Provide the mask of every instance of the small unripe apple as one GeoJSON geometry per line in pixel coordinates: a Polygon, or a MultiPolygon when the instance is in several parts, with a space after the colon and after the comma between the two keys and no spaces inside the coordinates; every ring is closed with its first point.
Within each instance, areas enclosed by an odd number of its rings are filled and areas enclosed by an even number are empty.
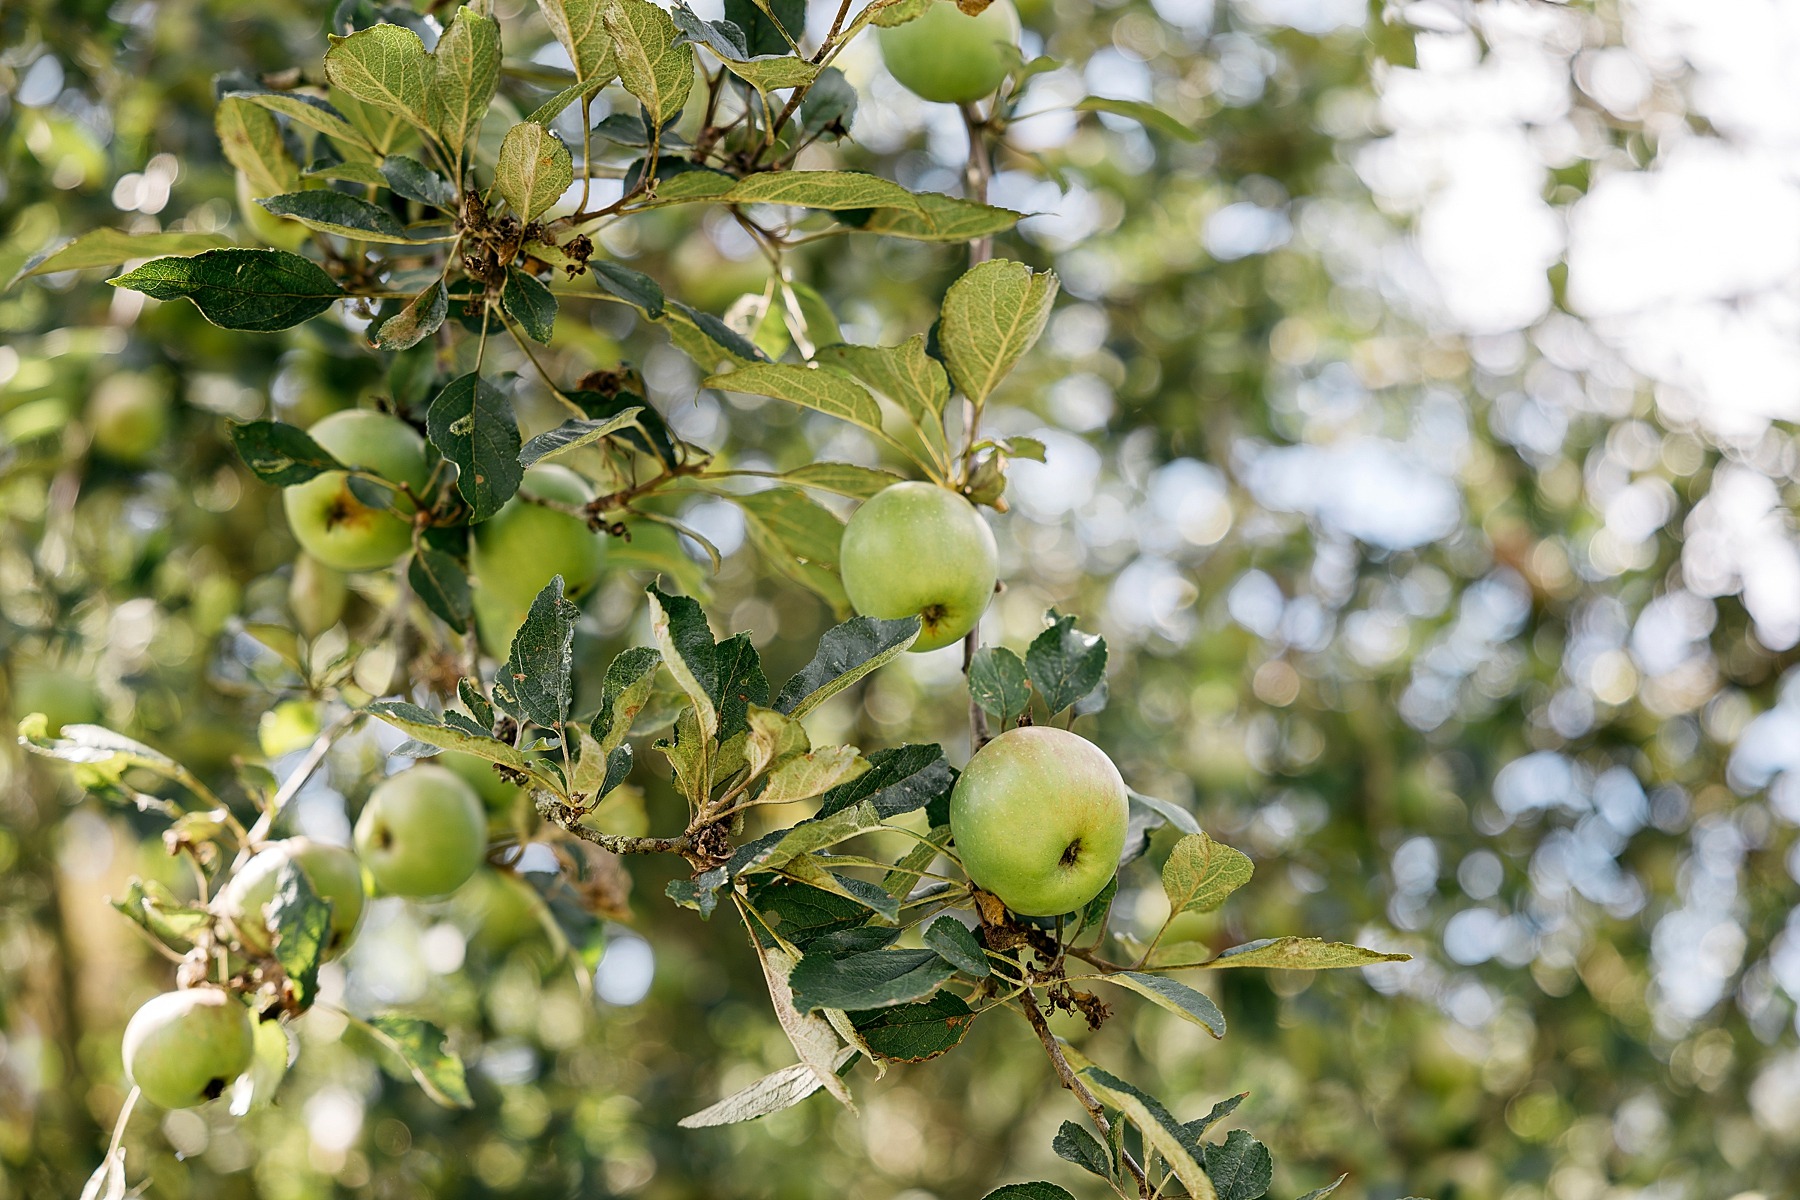
{"type": "Polygon", "coordinates": [[[166,439],[170,424],[170,399],[167,386],[154,378],[135,372],[122,372],[108,377],[99,384],[88,404],[87,417],[95,450],[108,459],[126,466],[140,465],[151,457],[166,439]]]}
{"type": "MultiPolygon", "coordinates": [[[[490,653],[505,656],[534,599],[556,574],[563,577],[566,595],[580,596],[600,578],[606,551],[604,536],[593,532],[582,519],[514,496],[490,519],[474,527],[470,550],[472,597],[481,641],[490,653]]],[[[594,497],[586,481],[572,471],[551,463],[528,468],[519,487],[524,494],[571,505],[584,504],[594,497]]]]}
{"type": "Polygon", "coordinates": [[[879,29],[879,45],[888,70],[901,84],[925,100],[948,103],[971,103],[993,94],[1018,61],[1019,17],[1010,0],[994,0],[979,16],[968,16],[950,0],[934,0],[921,17],[894,27],[879,29]]]}
{"type": "Polygon", "coordinates": [[[257,239],[267,245],[294,253],[310,239],[310,230],[298,221],[276,216],[258,203],[247,175],[240,171],[236,175],[236,195],[239,211],[249,230],[257,239]]]}
{"type": "Polygon", "coordinates": [[[253,1028],[247,1009],[237,998],[219,988],[207,986],[161,994],[146,1002],[130,1019],[123,1036],[122,1054],[128,1077],[149,1101],[167,1109],[190,1108],[220,1096],[231,1083],[251,1065],[254,1046],[253,1028]]]}
{"type": "Polygon", "coordinates": [[[272,946],[272,931],[266,921],[266,906],[274,899],[283,865],[291,861],[304,873],[314,892],[331,906],[331,930],[323,956],[334,959],[350,946],[360,922],[364,905],[364,886],[360,863],[351,851],[298,836],[271,844],[251,858],[223,887],[216,902],[217,910],[230,921],[247,953],[266,956],[272,946]]]}
{"type": "Polygon", "coordinates": [[[316,637],[340,621],[346,606],[348,591],[344,574],[306,554],[300,554],[294,561],[288,589],[289,607],[299,630],[309,638],[316,637]]]}
{"type": "Polygon", "coordinates": [[[1077,734],[1047,726],[1027,726],[1002,733],[973,756],[955,786],[949,807],[954,846],[969,878],[1022,916],[1053,916],[1075,911],[1099,894],[1115,873],[1127,834],[1128,790],[1107,754],[1077,734]]]}
{"type": "Polygon", "coordinates": [[[467,881],[484,861],[487,844],[487,820],[480,799],[466,782],[445,768],[425,762],[388,778],[374,789],[355,827],[357,851],[380,891],[397,896],[420,898],[448,895],[467,881]]]}
{"type": "Polygon", "coordinates": [[[840,548],[840,573],[849,601],[859,614],[888,620],[918,615],[924,628],[910,650],[920,652],[941,648],[960,639],[976,625],[990,602],[997,578],[997,550],[993,534],[975,508],[959,494],[929,483],[907,482],[891,485],[864,503],[847,522],[840,548]]]}
{"type": "MultiPolygon", "coordinates": [[[[291,529],[303,550],[321,563],[341,571],[369,571],[389,566],[411,546],[411,502],[398,492],[391,492],[393,509],[367,507],[350,489],[348,474],[333,471],[284,490],[283,503],[291,529]]],[[[345,465],[365,470],[387,480],[423,490],[429,474],[423,438],[398,419],[368,410],[344,410],[318,421],[309,431],[315,441],[345,465]]]]}

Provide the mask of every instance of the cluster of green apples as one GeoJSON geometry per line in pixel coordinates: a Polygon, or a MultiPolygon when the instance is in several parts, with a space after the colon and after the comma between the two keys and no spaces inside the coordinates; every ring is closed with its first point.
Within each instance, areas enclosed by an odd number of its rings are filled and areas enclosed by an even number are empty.
{"type": "MultiPolygon", "coordinates": [[[[421,764],[386,779],[372,791],[355,827],[355,851],[297,836],[267,844],[229,878],[214,900],[213,908],[245,956],[264,959],[272,953],[277,934],[268,924],[268,906],[275,897],[283,869],[291,864],[303,873],[312,891],[330,907],[329,933],[321,956],[329,961],[343,954],[354,940],[371,886],[375,894],[424,899],[447,896],[474,877],[487,852],[487,815],[474,788],[454,771],[432,764],[421,764]]],[[[122,1052],[127,1075],[147,1100],[166,1108],[188,1108],[215,1098],[252,1065],[255,1027],[243,999],[221,987],[205,985],[157,995],[136,1010],[124,1033],[122,1052]]]]}
{"type": "MultiPolygon", "coordinates": [[[[503,654],[532,601],[553,576],[562,575],[569,595],[578,596],[600,578],[606,545],[580,518],[533,501],[579,506],[593,498],[588,482],[566,468],[546,463],[526,470],[519,494],[474,530],[469,559],[473,603],[481,643],[491,652],[503,654]]],[[[413,548],[415,504],[404,494],[394,493],[390,507],[371,507],[356,495],[346,472],[325,472],[282,493],[288,523],[304,554],[297,562],[289,594],[293,611],[307,633],[330,627],[342,612],[344,592],[342,574],[387,569],[413,548]]],[[[405,486],[421,499],[432,475],[426,442],[411,426],[394,416],[360,409],[337,412],[313,424],[310,436],[343,464],[405,486]]]]}
{"type": "MultiPolygon", "coordinates": [[[[1113,876],[1127,836],[1128,790],[1106,753],[1077,734],[1048,726],[1026,726],[1004,731],[974,754],[952,792],[950,819],[955,847],[969,878],[1022,916],[1054,916],[1078,910],[1102,891],[1113,876]]],[[[888,620],[918,615],[923,630],[911,649],[916,652],[936,650],[959,642],[977,626],[994,593],[998,577],[997,547],[991,529],[972,503],[959,493],[929,483],[908,482],[891,485],[864,503],[847,523],[840,548],[840,570],[847,595],[859,614],[888,620]]]]}

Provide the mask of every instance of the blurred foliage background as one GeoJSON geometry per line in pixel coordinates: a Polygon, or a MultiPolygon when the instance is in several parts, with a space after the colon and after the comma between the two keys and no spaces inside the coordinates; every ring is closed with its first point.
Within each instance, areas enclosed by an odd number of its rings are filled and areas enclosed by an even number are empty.
{"type": "MultiPolygon", "coordinates": [[[[1229,1093],[1252,1093],[1237,1115],[1276,1151],[1278,1196],[1348,1173],[1352,1200],[1777,1200],[1800,1178],[1800,918],[1793,915],[1800,856],[1800,553],[1796,541],[1800,199],[1791,172],[1797,31],[1778,5],[1435,0],[1025,0],[1026,45],[1066,64],[1038,77],[996,165],[993,200],[1034,214],[998,250],[1063,276],[1049,335],[990,406],[990,430],[1043,438],[1049,462],[1016,464],[1000,538],[1006,584],[983,633],[1021,650],[1052,603],[1108,635],[1113,699],[1095,734],[1136,788],[1182,801],[1259,868],[1228,910],[1174,931],[1209,946],[1296,931],[1411,952],[1413,962],[1344,974],[1222,972],[1208,983],[1233,1024],[1222,1044],[1148,1005],[1071,1040],[1193,1115],[1229,1093]],[[1152,100],[1203,135],[1192,143],[1065,107],[1088,92],[1152,100]]],[[[510,884],[493,876],[435,907],[378,902],[356,951],[327,983],[349,1008],[405,1003],[453,1028],[479,1107],[451,1114],[352,1051],[328,1013],[311,1013],[282,1103],[239,1122],[219,1111],[138,1114],[126,1141],[151,1197],[972,1197],[1005,1178],[1082,1183],[1048,1149],[1057,1122],[1076,1114],[1020,1023],[990,1020],[944,1060],[858,1079],[860,1118],[819,1099],[747,1127],[681,1132],[677,1118],[791,1059],[746,948],[660,899],[669,864],[642,861],[588,997],[510,884]]],[[[102,721],[228,780],[233,756],[283,765],[318,715],[280,702],[246,622],[284,621],[291,544],[275,500],[230,453],[225,417],[313,418],[405,386],[338,315],[271,338],[225,332],[84,273],[29,279],[0,294],[0,713],[102,721]],[[95,443],[96,417],[135,389],[168,398],[166,426],[142,459],[95,443]]],[[[318,69],[328,13],[268,0],[13,0],[0,13],[0,279],[61,238],[92,228],[231,230],[239,219],[212,129],[212,76],[318,69]]],[[[150,819],[84,801],[65,773],[15,753],[0,749],[0,1198],[77,1195],[122,1101],[118,1031],[168,972],[105,902],[134,872],[182,885],[150,819]]],[[[775,404],[721,400],[654,330],[599,304],[564,307],[554,366],[569,375],[630,359],[679,431],[750,466],[874,456],[854,433],[775,404]]],[[[854,340],[892,340],[923,329],[963,259],[957,249],[856,237],[796,252],[854,340]]],[[[941,191],[960,187],[961,120],[898,89],[867,45],[841,60],[865,99],[839,161],[941,191]]],[[[709,585],[717,624],[754,630],[775,678],[798,665],[831,614],[757,561],[729,504],[703,501],[685,517],[732,553],[709,585]]],[[[622,227],[603,247],[715,314],[765,285],[766,264],[729,222],[663,214],[622,227]]],[[[954,650],[902,661],[818,717],[866,749],[911,738],[967,748],[954,650]]],[[[294,811],[295,829],[340,841],[393,742],[371,730],[343,744],[294,811]]],[[[639,629],[642,575],[619,570],[590,602],[578,653],[597,665],[639,629]]],[[[510,58],[557,62],[536,8],[500,0],[510,58]]],[[[1125,876],[1115,918],[1154,930],[1166,902],[1149,866],[1125,876]]],[[[672,822],[679,802],[644,769],[646,824],[672,822]]],[[[528,378],[513,393],[531,431],[551,423],[528,378]]]]}

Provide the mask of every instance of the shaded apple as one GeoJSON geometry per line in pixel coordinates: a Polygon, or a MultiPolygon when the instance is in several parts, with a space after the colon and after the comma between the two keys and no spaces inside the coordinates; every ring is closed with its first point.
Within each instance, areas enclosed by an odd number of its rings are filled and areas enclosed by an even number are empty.
{"type": "Polygon", "coordinates": [[[606,553],[605,535],[594,533],[582,519],[522,498],[530,496],[570,505],[582,505],[594,497],[587,482],[572,471],[551,463],[528,468],[519,487],[523,496],[514,496],[490,519],[474,527],[469,557],[473,600],[480,639],[487,651],[503,658],[535,598],[555,575],[562,575],[567,595],[580,596],[599,579],[606,553]]]}
{"type": "Polygon", "coordinates": [[[271,930],[266,921],[265,907],[274,899],[283,865],[291,861],[303,871],[315,894],[332,905],[331,932],[323,954],[326,959],[338,957],[352,943],[363,913],[365,891],[360,862],[350,850],[297,837],[272,843],[252,857],[222,888],[214,907],[231,922],[247,953],[266,956],[272,945],[271,930]]]}
{"type": "MultiPolygon", "coordinates": [[[[284,489],[283,502],[289,524],[302,549],[322,564],[341,571],[368,571],[389,566],[411,547],[411,504],[402,494],[392,492],[392,510],[367,506],[350,490],[348,474],[327,471],[302,484],[284,489]]],[[[395,418],[367,410],[345,410],[326,417],[308,431],[316,442],[346,465],[366,470],[384,479],[422,490],[429,476],[424,440],[409,426],[395,418]]]]}
{"type": "Polygon", "coordinates": [[[1020,34],[1019,17],[1010,0],[994,0],[980,15],[971,17],[950,0],[932,0],[923,16],[894,27],[879,29],[879,48],[890,73],[904,86],[925,100],[960,104],[973,102],[992,95],[1021,58],[1017,46],[1020,34]]]}
{"type": "Polygon", "coordinates": [[[422,898],[448,895],[467,881],[484,861],[487,844],[487,819],[479,797],[466,782],[445,768],[425,762],[384,780],[371,794],[354,829],[357,851],[379,890],[397,896],[422,898]]]}
{"type": "Polygon", "coordinates": [[[189,1108],[218,1097],[251,1065],[255,1038],[249,1014],[241,1000],[219,988],[207,986],[160,994],[142,1005],[129,1021],[123,1036],[122,1053],[127,1076],[149,1101],[168,1109],[189,1108]]]}

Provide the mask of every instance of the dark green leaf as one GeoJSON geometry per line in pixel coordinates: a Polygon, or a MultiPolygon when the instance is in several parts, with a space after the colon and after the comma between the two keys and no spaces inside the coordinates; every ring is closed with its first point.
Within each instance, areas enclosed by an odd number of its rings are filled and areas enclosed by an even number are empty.
{"type": "Polygon", "coordinates": [[[415,1018],[386,1014],[370,1018],[369,1025],[391,1049],[399,1055],[414,1078],[432,1099],[445,1107],[472,1108],[474,1103],[468,1091],[463,1065],[460,1058],[446,1048],[444,1031],[429,1022],[415,1018]]]}
{"type": "Polygon", "coordinates": [[[634,647],[621,652],[611,663],[603,681],[601,706],[592,723],[591,735],[607,752],[623,743],[636,716],[648,702],[661,656],[657,650],[646,647],[634,647]]]}
{"type": "Polygon", "coordinates": [[[1071,1193],[1057,1185],[1045,1182],[1029,1182],[1006,1185],[987,1194],[982,1200],[1076,1200],[1071,1193]]]}
{"type": "Polygon", "coordinates": [[[379,510],[392,509],[395,494],[394,489],[382,482],[360,475],[352,475],[346,481],[346,485],[357,500],[367,507],[379,510]]]}
{"type": "Polygon", "coordinates": [[[1075,111],[1103,112],[1127,118],[1149,128],[1186,142],[1197,142],[1203,137],[1200,131],[1184,124],[1174,117],[1145,102],[1096,96],[1088,96],[1075,105],[1075,111]]]}
{"type": "Polygon", "coordinates": [[[273,421],[228,422],[228,432],[239,455],[257,478],[273,486],[286,487],[303,483],[324,472],[345,470],[343,464],[317,444],[307,433],[295,426],[273,421]]]}
{"type": "Polygon", "coordinates": [[[378,701],[369,705],[367,711],[413,737],[439,747],[469,753],[490,762],[500,763],[515,771],[529,771],[533,765],[532,760],[508,742],[501,741],[470,720],[453,711],[445,715],[452,720],[441,721],[431,712],[407,702],[378,701]]]}
{"type": "Polygon", "coordinates": [[[422,547],[411,559],[408,569],[408,579],[412,589],[433,613],[459,631],[466,630],[472,614],[469,583],[462,565],[447,553],[422,547]]]}
{"type": "Polygon", "coordinates": [[[889,621],[859,616],[829,630],[821,638],[814,658],[785,684],[773,703],[776,710],[798,719],[818,707],[818,705],[904,652],[917,638],[921,624],[916,616],[889,621]]]}
{"type": "Polygon", "coordinates": [[[524,713],[542,727],[557,729],[566,721],[571,694],[572,650],[574,627],[581,610],[564,597],[562,576],[554,576],[533,601],[525,621],[513,639],[509,658],[494,685],[496,697],[504,687],[524,713]]]}
{"type": "Polygon", "coordinates": [[[1159,827],[1166,822],[1173,825],[1185,834],[1197,834],[1201,832],[1198,822],[1188,810],[1172,802],[1149,796],[1129,790],[1129,798],[1134,810],[1141,810],[1153,816],[1155,820],[1151,828],[1159,827]]]}
{"type": "Polygon", "coordinates": [[[728,882],[726,871],[722,866],[708,870],[691,879],[678,879],[670,882],[665,889],[665,894],[678,905],[692,909],[700,914],[703,919],[709,919],[716,908],[720,889],[728,882]]]}
{"type": "Polygon", "coordinates": [[[653,582],[646,588],[653,601],[652,626],[664,662],[682,689],[694,704],[702,733],[710,738],[718,732],[719,720],[716,698],[719,694],[720,673],[716,646],[710,626],[700,605],[690,597],[666,594],[653,582]]]}
{"type": "Polygon", "coordinates": [[[1205,1134],[1215,1125],[1236,1110],[1249,1093],[1245,1092],[1227,1098],[1216,1103],[1206,1116],[1184,1124],[1183,1128],[1194,1144],[1198,1145],[1205,1134]]]}
{"type": "MultiPolygon", "coordinates": [[[[695,309],[678,301],[666,301],[664,323],[672,322],[684,317],[689,326],[713,346],[735,361],[768,361],[768,356],[745,337],[733,330],[716,316],[695,309]]],[[[700,363],[711,371],[717,364],[716,355],[712,363],[700,363]]]]}
{"type": "Polygon", "coordinates": [[[534,276],[518,267],[509,267],[501,295],[502,309],[516,321],[528,336],[540,343],[548,343],[552,337],[559,304],[548,287],[534,276]]]}
{"type": "Polygon", "coordinates": [[[749,705],[768,706],[769,684],[761,666],[760,657],[752,644],[748,632],[735,635],[716,645],[714,654],[717,673],[717,686],[713,697],[718,711],[717,737],[721,742],[749,728],[747,718],[749,705]]]}
{"type": "Polygon", "coordinates": [[[1076,630],[1073,616],[1057,615],[1054,609],[1049,613],[1051,625],[1034,640],[1027,652],[1026,667],[1032,684],[1052,717],[1085,696],[1103,679],[1108,651],[1103,638],[1076,630]]]}
{"type": "Polygon", "coordinates": [[[1320,1188],[1313,1190],[1298,1198],[1298,1200],[1322,1200],[1334,1193],[1341,1184],[1349,1177],[1345,1174],[1340,1176],[1331,1183],[1320,1188]]]}
{"type": "Polygon", "coordinates": [[[976,934],[952,916],[946,915],[938,918],[927,928],[923,936],[926,947],[932,949],[960,970],[976,978],[985,978],[992,972],[982,945],[976,934]]]}
{"type": "Polygon", "coordinates": [[[586,263],[599,287],[614,296],[641,309],[652,319],[660,318],[664,311],[664,294],[659,284],[648,275],[607,260],[592,258],[586,263]]]}
{"type": "Polygon", "coordinates": [[[516,492],[524,473],[519,461],[520,437],[509,400],[497,389],[472,372],[453,380],[433,401],[427,415],[427,435],[440,452],[458,467],[457,489],[470,506],[474,522],[491,517],[516,492]]]}
{"type": "Polygon", "coordinates": [[[353,239],[386,243],[406,243],[412,241],[403,225],[390,211],[364,200],[326,188],[317,188],[260,199],[256,202],[272,214],[294,219],[311,228],[353,239]]]}
{"type": "Polygon", "coordinates": [[[1161,1007],[1203,1027],[1216,1038],[1222,1038],[1227,1030],[1225,1018],[1212,1000],[1202,993],[1166,976],[1129,972],[1120,972],[1103,976],[1104,981],[1136,992],[1161,1007]]]}
{"type": "Polygon", "coordinates": [[[381,164],[380,172],[394,192],[404,197],[447,211],[455,211],[458,205],[454,187],[439,174],[412,158],[398,155],[388,155],[381,164]]]}
{"type": "Polygon", "coordinates": [[[1052,1148],[1058,1156],[1104,1179],[1110,1179],[1113,1172],[1110,1156],[1105,1146],[1087,1128],[1065,1120],[1055,1136],[1052,1148]]]}
{"type": "Polygon", "coordinates": [[[1089,1066],[1080,1072],[1103,1102],[1121,1110],[1142,1133],[1147,1145],[1158,1152],[1191,1195],[1205,1197],[1211,1195],[1212,1187],[1186,1139],[1184,1130],[1159,1100],[1100,1068],[1089,1066]]]}
{"type": "Polygon", "coordinates": [[[458,694],[459,698],[478,726],[489,728],[493,726],[495,718],[493,707],[481,690],[477,681],[467,678],[458,681],[458,694]]]}
{"type": "Polygon", "coordinates": [[[341,289],[315,262],[284,251],[260,249],[220,249],[185,258],[158,258],[109,281],[111,285],[136,290],[160,300],[190,299],[208,321],[227,329],[268,332],[289,328],[323,312],[342,295],[341,289]]]}
{"type": "MultiPolygon", "coordinates": [[[[750,886],[748,900],[775,933],[804,952],[822,938],[864,925],[869,918],[869,909],[854,900],[813,886],[778,877],[762,876],[750,886]]],[[[752,930],[764,945],[772,944],[766,931],[757,922],[752,922],[752,930]]],[[[716,886],[723,886],[723,875],[716,886]]]]}
{"type": "Polygon", "coordinates": [[[978,649],[970,662],[968,680],[971,698],[998,723],[1002,730],[1012,727],[1017,718],[1029,709],[1031,692],[1025,663],[1012,651],[1004,647],[989,646],[978,649]]]}
{"type": "Polygon", "coordinates": [[[974,1013],[961,998],[950,992],[940,991],[923,1002],[870,1011],[850,1012],[849,1018],[871,1052],[884,1059],[915,1063],[934,1058],[953,1048],[963,1039],[974,1019],[974,1013]]]}
{"type": "Polygon", "coordinates": [[[1216,1189],[1218,1200],[1258,1200],[1266,1194],[1272,1179],[1272,1159],[1269,1150],[1246,1130],[1234,1129],[1229,1132],[1223,1145],[1207,1146],[1205,1168],[1216,1189]]]}
{"type": "Polygon", "coordinates": [[[921,999],[934,991],[955,972],[951,964],[931,950],[879,950],[834,959],[821,954],[805,955],[794,969],[789,979],[796,1007],[803,1012],[824,1008],[859,1010],[884,1008],[921,999]]]}
{"type": "Polygon", "coordinates": [[[288,978],[294,1003],[303,1010],[311,1006],[317,994],[319,968],[330,937],[332,906],[315,892],[304,870],[291,858],[282,864],[277,880],[275,894],[266,908],[267,923],[273,934],[273,953],[288,978]]]}
{"type": "Polygon", "coordinates": [[[371,343],[382,350],[397,351],[409,349],[434,333],[441,327],[448,313],[448,294],[442,280],[437,280],[417,295],[398,312],[370,328],[369,333],[371,343]]]}
{"type": "Polygon", "coordinates": [[[607,420],[569,419],[555,429],[538,435],[524,444],[517,457],[522,466],[528,467],[598,441],[631,426],[644,409],[632,407],[607,420]]]}
{"type": "Polygon", "coordinates": [[[161,254],[183,255],[230,247],[233,241],[224,234],[169,232],[135,234],[108,228],[100,228],[84,233],[49,253],[29,260],[13,281],[0,280],[0,288],[8,287],[19,278],[64,271],[116,265],[132,259],[161,254]]]}
{"type": "Polygon", "coordinates": [[[712,22],[702,19],[684,4],[677,2],[669,12],[677,28],[685,39],[695,45],[706,47],[721,59],[743,60],[751,56],[745,44],[743,31],[730,21],[712,22]]]}
{"type": "Polygon", "coordinates": [[[824,794],[817,814],[818,818],[826,817],[868,800],[879,818],[886,819],[926,807],[935,799],[947,796],[954,785],[955,775],[940,747],[934,744],[910,744],[876,751],[868,756],[870,770],[824,794]]]}
{"type": "Polygon", "coordinates": [[[836,67],[827,67],[811,85],[801,105],[802,138],[813,139],[829,133],[837,137],[849,129],[855,112],[858,96],[856,89],[836,67]]]}
{"type": "Polygon", "coordinates": [[[613,419],[630,410],[637,410],[631,423],[623,428],[621,435],[624,441],[635,448],[658,459],[664,466],[674,466],[678,458],[666,422],[655,409],[648,407],[641,392],[622,390],[612,393],[577,389],[567,395],[591,418],[604,421],[613,419]]]}
{"type": "Polygon", "coordinates": [[[725,0],[724,18],[742,31],[747,50],[752,55],[781,55],[791,53],[804,32],[806,0],[768,0],[767,11],[753,0],[725,0]]]}

